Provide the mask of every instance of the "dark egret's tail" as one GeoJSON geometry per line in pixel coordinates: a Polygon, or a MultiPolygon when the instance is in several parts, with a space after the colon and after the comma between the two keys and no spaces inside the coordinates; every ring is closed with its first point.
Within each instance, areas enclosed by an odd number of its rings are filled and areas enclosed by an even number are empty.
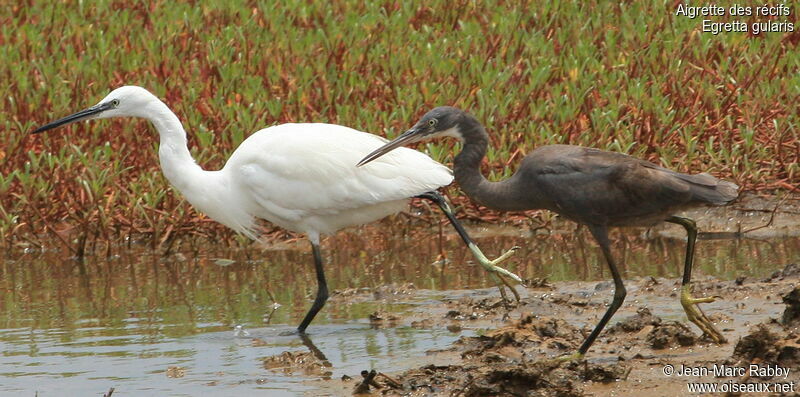
{"type": "Polygon", "coordinates": [[[724,205],[729,203],[737,198],[739,186],[731,182],[721,180],[707,173],[703,173],[692,175],[676,173],[679,178],[690,183],[693,201],[703,202],[715,205],[724,205]]]}

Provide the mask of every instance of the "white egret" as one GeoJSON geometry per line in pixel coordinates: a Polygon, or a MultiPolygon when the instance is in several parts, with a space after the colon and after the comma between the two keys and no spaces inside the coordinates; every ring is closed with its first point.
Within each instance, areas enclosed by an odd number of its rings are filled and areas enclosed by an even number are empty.
{"type": "Polygon", "coordinates": [[[250,238],[258,239],[262,219],[288,230],[305,234],[311,242],[318,285],[317,295],[312,306],[297,329],[302,334],[329,297],[319,245],[321,234],[331,234],[344,227],[371,222],[404,209],[410,197],[421,197],[434,201],[441,208],[481,265],[487,270],[498,285],[505,300],[504,283],[519,298],[515,290],[503,276],[522,282],[519,277],[495,265],[510,255],[516,247],[494,260],[487,259],[455,219],[446,202],[435,190],[450,183],[453,178],[449,169],[420,152],[409,149],[398,150],[367,167],[354,167],[360,158],[387,142],[383,138],[343,126],[328,124],[284,124],[262,129],[252,134],[235,150],[221,171],[206,171],[196,164],[188,149],[186,133],[177,116],[160,100],[144,88],[133,86],[123,86],[114,90],[96,105],[33,130],[33,134],[82,120],[118,117],[139,117],[149,120],[160,134],[159,157],[163,173],[170,182],[193,206],[213,219],[250,238]]]}

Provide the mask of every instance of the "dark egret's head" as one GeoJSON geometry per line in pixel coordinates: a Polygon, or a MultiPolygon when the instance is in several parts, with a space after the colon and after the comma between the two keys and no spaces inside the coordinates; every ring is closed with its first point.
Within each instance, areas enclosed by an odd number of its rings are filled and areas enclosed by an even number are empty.
{"type": "Polygon", "coordinates": [[[117,117],[146,117],[147,105],[154,100],[159,101],[156,97],[145,89],[137,86],[123,86],[114,90],[96,105],[71,115],[52,122],[38,128],[31,132],[34,134],[59,127],[60,126],[84,120],[117,117]]]}
{"type": "Polygon", "coordinates": [[[458,126],[468,117],[472,117],[465,112],[456,108],[448,106],[443,106],[435,108],[424,115],[413,127],[363,158],[356,166],[361,166],[366,164],[398,147],[428,139],[446,136],[454,137],[460,140],[464,140],[458,126]]]}

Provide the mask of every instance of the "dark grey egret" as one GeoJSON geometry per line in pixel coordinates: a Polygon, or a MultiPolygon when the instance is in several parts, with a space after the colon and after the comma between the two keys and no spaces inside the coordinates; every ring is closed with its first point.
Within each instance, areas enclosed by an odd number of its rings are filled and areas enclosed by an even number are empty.
{"type": "Polygon", "coordinates": [[[170,182],[193,206],[213,219],[246,236],[257,239],[262,228],[261,219],[288,230],[305,234],[311,242],[318,285],[318,290],[313,304],[297,329],[302,334],[329,297],[320,248],[320,234],[331,234],[344,227],[367,223],[403,210],[412,196],[433,200],[444,212],[480,264],[491,273],[505,297],[503,282],[518,296],[505,277],[521,282],[519,277],[495,265],[509,256],[516,247],[494,260],[487,259],[454,217],[445,200],[434,189],[450,184],[453,178],[449,169],[420,152],[409,149],[401,151],[368,168],[358,168],[353,165],[364,154],[384,144],[386,140],[375,135],[333,124],[282,124],[259,130],[251,135],[235,150],[221,170],[208,172],[195,163],[187,146],[186,132],[178,118],[163,102],[144,88],[133,86],[124,86],[114,90],[96,105],[38,128],[32,133],[37,133],[82,120],[117,117],[139,117],[149,120],[160,134],[159,157],[163,173],[170,182]]]}
{"type": "Polygon", "coordinates": [[[726,343],[725,339],[696,304],[714,302],[714,297],[693,298],[690,285],[697,228],[691,219],[671,215],[678,210],[703,204],[724,205],[737,198],[738,186],[705,173],[690,175],[672,171],[624,154],[571,145],[550,145],[537,148],[525,157],[516,173],[508,179],[500,182],[488,182],[479,171],[480,162],[486,153],[489,137],[485,129],[472,115],[452,107],[437,107],[426,114],[413,127],[360,161],[359,166],[372,162],[400,146],[426,139],[447,136],[455,137],[463,142],[463,149],[454,159],[455,179],[467,195],[482,204],[495,209],[509,211],[548,209],[576,222],[586,225],[598,243],[609,266],[615,285],[614,297],[604,316],[580,347],[575,357],[583,356],[625,299],[626,291],[610,249],[608,228],[614,226],[650,226],[662,221],[679,224],[686,230],[688,237],[680,301],[689,319],[717,343],[726,343]]]}

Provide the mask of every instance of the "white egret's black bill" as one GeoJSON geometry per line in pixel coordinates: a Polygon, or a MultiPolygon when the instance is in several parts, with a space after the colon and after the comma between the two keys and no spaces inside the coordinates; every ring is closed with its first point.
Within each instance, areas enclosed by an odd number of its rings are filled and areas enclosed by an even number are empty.
{"type": "Polygon", "coordinates": [[[42,126],[31,132],[31,134],[37,134],[60,126],[79,121],[85,120],[97,114],[114,107],[113,102],[107,102],[105,103],[99,104],[86,109],[42,126]]]}
{"type": "Polygon", "coordinates": [[[387,153],[396,148],[415,141],[418,137],[421,130],[414,128],[406,131],[393,140],[387,143],[366,156],[356,165],[359,167],[366,164],[387,153]]]}

